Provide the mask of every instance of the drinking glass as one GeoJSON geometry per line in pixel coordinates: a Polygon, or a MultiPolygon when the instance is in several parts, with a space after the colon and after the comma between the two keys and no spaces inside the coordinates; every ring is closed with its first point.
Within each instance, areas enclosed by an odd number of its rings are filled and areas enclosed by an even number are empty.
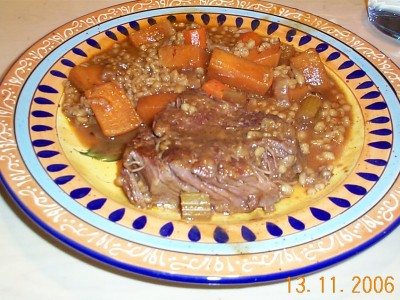
{"type": "Polygon", "coordinates": [[[395,38],[400,40],[400,0],[368,0],[368,13],[369,19],[378,29],[387,34],[395,38]]]}

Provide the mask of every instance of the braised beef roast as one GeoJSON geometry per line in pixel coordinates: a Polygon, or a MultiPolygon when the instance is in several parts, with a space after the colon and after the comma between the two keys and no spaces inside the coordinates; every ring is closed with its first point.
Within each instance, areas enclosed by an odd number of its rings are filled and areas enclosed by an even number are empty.
{"type": "Polygon", "coordinates": [[[180,203],[179,196],[182,191],[207,193],[210,197],[213,211],[225,213],[250,212],[259,207],[269,211],[282,196],[283,186],[291,183],[302,170],[300,153],[295,136],[295,129],[276,116],[258,112],[253,112],[239,106],[210,98],[200,90],[192,90],[182,94],[177,101],[156,116],[152,129],[144,126],[136,130],[136,135],[125,151],[123,159],[122,180],[123,187],[130,201],[138,207],[162,206],[179,209],[180,203]]]}

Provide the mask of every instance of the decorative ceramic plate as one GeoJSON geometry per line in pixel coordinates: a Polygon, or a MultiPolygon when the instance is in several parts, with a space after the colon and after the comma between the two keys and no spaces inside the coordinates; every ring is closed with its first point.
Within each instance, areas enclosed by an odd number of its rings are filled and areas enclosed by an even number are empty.
{"type": "Polygon", "coordinates": [[[122,4],[81,17],[53,31],[35,44],[22,55],[5,76],[0,87],[0,155],[1,179],[14,200],[40,227],[64,243],[93,258],[109,265],[146,276],[180,282],[206,284],[242,284],[275,280],[319,270],[357,253],[379,240],[399,224],[400,183],[398,178],[400,162],[397,158],[400,147],[400,116],[399,111],[400,71],[385,55],[359,37],[335,24],[308,13],[271,3],[252,0],[235,1],[191,0],[148,0],[122,4]],[[331,74],[343,88],[353,108],[354,127],[350,133],[350,141],[335,171],[335,176],[327,189],[316,196],[295,195],[293,199],[279,201],[273,214],[261,217],[253,214],[229,217],[218,217],[206,223],[182,221],[172,214],[164,215],[156,211],[142,211],[131,206],[121,191],[113,184],[117,170],[116,162],[102,162],[79,154],[80,145],[59,108],[63,95],[63,83],[72,68],[116,42],[125,39],[130,32],[167,18],[213,26],[225,25],[249,28],[268,36],[275,36],[301,50],[315,48],[331,74]]]}

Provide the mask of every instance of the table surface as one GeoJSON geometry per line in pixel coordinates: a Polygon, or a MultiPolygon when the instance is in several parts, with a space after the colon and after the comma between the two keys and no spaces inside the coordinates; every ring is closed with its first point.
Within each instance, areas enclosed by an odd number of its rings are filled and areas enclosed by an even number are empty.
{"type": "MultiPolygon", "coordinates": [[[[289,294],[287,282],[274,283],[241,287],[198,287],[155,281],[124,273],[99,264],[62,245],[37,229],[35,225],[21,213],[1,186],[0,195],[0,299],[120,299],[124,297],[133,297],[137,299],[164,299],[167,293],[173,295],[174,299],[214,299],[239,299],[243,298],[260,299],[322,299],[369,299],[400,299],[400,227],[377,244],[337,265],[307,276],[307,285],[313,293],[289,294]],[[367,277],[394,276],[396,292],[389,294],[376,294],[372,293],[352,294],[351,290],[355,285],[354,276],[367,277]],[[321,276],[328,282],[334,277],[337,283],[346,292],[335,294],[327,288],[323,295],[321,289],[321,276]]],[[[32,44],[53,29],[73,19],[96,10],[120,3],[122,1],[104,0],[56,0],[0,0],[1,15],[0,22],[0,75],[32,44]]],[[[387,55],[399,66],[400,62],[400,41],[385,36],[375,29],[367,20],[366,5],[364,0],[310,0],[306,1],[287,0],[283,1],[272,1],[313,13],[345,27],[374,45],[387,55]]]]}

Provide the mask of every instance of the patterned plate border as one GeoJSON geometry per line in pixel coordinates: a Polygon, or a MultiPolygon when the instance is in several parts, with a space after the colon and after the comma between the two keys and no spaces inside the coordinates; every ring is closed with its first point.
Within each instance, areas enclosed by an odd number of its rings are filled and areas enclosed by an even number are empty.
{"type": "MultiPolygon", "coordinates": [[[[29,159],[28,166],[34,170],[42,169],[41,165],[33,163],[26,154],[24,139],[16,142],[12,131],[24,131],[27,127],[19,122],[12,123],[12,118],[20,116],[20,111],[29,108],[23,101],[26,84],[33,69],[37,70],[42,60],[49,57],[52,52],[64,46],[66,41],[84,29],[92,27],[106,20],[110,20],[133,12],[165,5],[156,1],[148,1],[113,7],[71,22],[58,30],[59,34],[54,35],[35,44],[10,71],[3,80],[1,92],[2,98],[0,132],[2,170],[8,170],[7,174],[2,171],[1,176],[5,184],[14,198],[37,223],[62,240],[84,252],[111,264],[143,274],[152,276],[167,266],[167,272],[160,277],[173,280],[195,282],[252,282],[283,278],[287,272],[305,272],[323,267],[333,261],[337,261],[353,252],[355,248],[362,248],[379,239],[380,232],[389,230],[398,224],[398,191],[396,182],[390,191],[377,196],[381,199],[378,203],[371,201],[368,213],[348,224],[342,224],[343,229],[335,231],[330,235],[312,240],[301,250],[301,244],[295,247],[273,251],[260,250],[244,255],[228,255],[217,257],[190,253],[186,255],[158,249],[129,242],[107,232],[100,231],[92,224],[88,224],[84,213],[77,218],[51,198],[59,199],[55,195],[47,196],[47,190],[40,187],[41,179],[36,184],[20,159],[29,159]],[[343,249],[342,253],[332,257],[332,250],[335,246],[343,249]],[[321,262],[311,269],[307,264],[317,260],[321,262]],[[265,275],[265,266],[271,267],[271,272],[265,275]],[[192,272],[185,273],[185,269],[196,270],[197,276],[192,272]],[[14,110],[16,103],[21,106],[16,114],[14,110]],[[135,258],[134,264],[126,263],[135,258]],[[204,273],[212,275],[206,277],[204,273]]],[[[265,2],[248,1],[240,3],[246,8],[277,15],[301,24],[309,24],[348,45],[367,58],[376,58],[371,64],[368,60],[362,67],[368,75],[372,73],[382,73],[386,76],[378,84],[374,77],[374,83],[384,92],[393,94],[390,105],[398,105],[399,71],[383,54],[347,31],[320,18],[288,8],[265,2]],[[386,77],[394,88],[395,93],[386,82],[386,77]]],[[[398,166],[386,173],[387,179],[393,182],[398,174],[398,166]]],[[[239,254],[245,252],[245,246],[226,254],[239,254]]],[[[218,5],[230,6],[231,2],[219,1],[218,5]]],[[[188,3],[185,1],[173,1],[181,5],[188,3]]],[[[43,146],[42,141],[33,146],[43,146]]],[[[220,254],[220,248],[216,247],[216,253],[220,254]]],[[[379,165],[379,159],[375,159],[374,163],[379,165]]],[[[398,128],[394,127],[394,133],[398,132],[398,128]]],[[[221,10],[216,6],[216,13],[221,10]]]]}
{"type": "MultiPolygon", "coordinates": [[[[229,225],[187,224],[176,221],[172,222],[149,216],[140,211],[132,210],[108,200],[104,195],[97,195],[87,182],[78,181],[80,176],[68,167],[68,162],[58,155],[64,150],[57,147],[57,135],[49,135],[50,130],[37,130],[46,120],[57,114],[57,105],[63,87],[62,83],[71,67],[90,56],[87,52],[96,49],[100,52],[106,37],[115,42],[119,32],[123,39],[129,34],[127,27],[139,27],[139,22],[133,21],[127,24],[115,26],[112,22],[102,24],[107,30],[95,35],[97,28],[85,32],[84,41],[72,39],[68,43],[75,46],[53,64],[53,57],[49,56],[43,70],[49,69],[45,76],[33,73],[36,80],[31,84],[27,83],[25,89],[28,93],[21,95],[23,99],[34,99],[28,114],[30,127],[34,128],[30,137],[26,135],[19,143],[32,143],[34,149],[29,149],[30,153],[24,152],[28,166],[35,170],[41,169],[31,163],[38,157],[41,164],[48,174],[40,175],[37,170],[34,176],[42,176],[37,181],[45,185],[53,199],[57,199],[65,208],[88,222],[90,216],[81,217],[81,212],[73,207],[75,200],[104,217],[91,220],[91,224],[123,238],[133,236],[135,241],[149,246],[157,244],[159,248],[178,250],[177,244],[166,245],[165,239],[155,239],[144,234],[129,231],[121,232],[111,228],[107,221],[117,222],[145,233],[169,238],[167,243],[180,238],[175,232],[178,228],[183,233],[180,240],[199,242],[191,247],[192,252],[207,254],[214,250],[220,254],[232,254],[237,252],[238,244],[234,251],[230,246],[218,246],[207,249],[201,244],[207,241],[232,244],[236,234],[236,243],[256,241],[251,248],[246,246],[242,252],[258,252],[291,246],[299,240],[306,241],[331,232],[335,226],[343,226],[343,219],[351,221],[359,216],[360,212],[349,218],[346,210],[363,198],[364,209],[368,202],[365,198],[373,199],[369,203],[374,204],[377,197],[371,189],[378,180],[382,183],[374,190],[383,191],[389,180],[382,180],[383,167],[378,168],[373,172],[362,172],[366,182],[362,185],[346,184],[346,192],[336,190],[327,197],[328,205],[324,202],[324,208],[313,206],[309,210],[283,218],[280,223],[289,223],[291,228],[286,228],[270,219],[266,222],[246,222],[246,225],[229,225]],[[53,181],[65,191],[64,200],[57,194],[58,189],[51,188],[53,181]],[[268,243],[259,243],[263,235],[267,234],[268,243]],[[329,220],[325,230],[321,230],[320,224],[329,220]],[[336,215],[341,214],[335,221],[338,225],[331,221],[336,215]],[[338,198],[336,194],[342,194],[347,198],[338,198]],[[316,226],[310,219],[318,222],[316,226]],[[65,72],[59,72],[63,67],[65,72]],[[31,91],[35,91],[33,98],[31,91]],[[31,90],[26,88],[31,85],[31,90]]],[[[357,55],[352,60],[342,54],[346,49],[341,52],[318,39],[307,34],[296,31],[291,27],[283,26],[284,20],[276,18],[275,22],[263,22],[269,25],[263,30],[275,35],[277,30],[283,27],[282,39],[304,49],[314,46],[337,73],[348,80],[347,85],[362,91],[360,99],[364,99],[362,107],[368,120],[373,119],[376,112],[380,119],[384,118],[391,120],[386,103],[377,90],[378,89],[360,68],[353,61],[364,63],[357,55]],[[376,109],[376,104],[384,104],[376,109]]],[[[388,123],[389,128],[377,129],[382,124],[373,124],[366,135],[366,144],[375,145],[380,151],[368,156],[389,159],[384,156],[390,153],[392,143],[391,136],[392,127],[388,123]],[[386,141],[376,139],[376,135],[368,133],[375,131],[379,132],[383,130],[388,132],[386,141]]],[[[197,18],[221,24],[230,17],[226,14],[198,14],[197,18]]],[[[259,19],[251,18],[251,28],[256,29],[259,25],[259,19]]],[[[175,9],[170,9],[166,18],[176,18],[175,9]]],[[[359,174],[345,180],[349,182],[360,181],[359,174]]],[[[18,106],[25,110],[31,102],[21,102],[18,106]]],[[[78,163],[94,164],[92,158],[84,161],[82,157],[78,163]]],[[[357,167],[357,174],[366,168],[365,163],[357,167]]],[[[195,19],[195,14],[184,14],[185,19],[195,19]]],[[[243,17],[235,17],[235,24],[243,22],[243,17]]],[[[152,17],[142,20],[156,22],[153,11],[152,17]]],[[[17,109],[17,115],[24,116],[26,112],[17,109]]],[[[21,130],[17,137],[25,134],[29,130],[21,130]]],[[[182,244],[181,251],[187,252],[186,245],[182,244]]],[[[54,60],[61,54],[54,51],[54,60]]],[[[397,164],[391,164],[391,168],[397,168],[397,164]]],[[[118,24],[127,20],[120,18],[118,24]]],[[[68,129],[63,134],[69,134],[68,129]]]]}

